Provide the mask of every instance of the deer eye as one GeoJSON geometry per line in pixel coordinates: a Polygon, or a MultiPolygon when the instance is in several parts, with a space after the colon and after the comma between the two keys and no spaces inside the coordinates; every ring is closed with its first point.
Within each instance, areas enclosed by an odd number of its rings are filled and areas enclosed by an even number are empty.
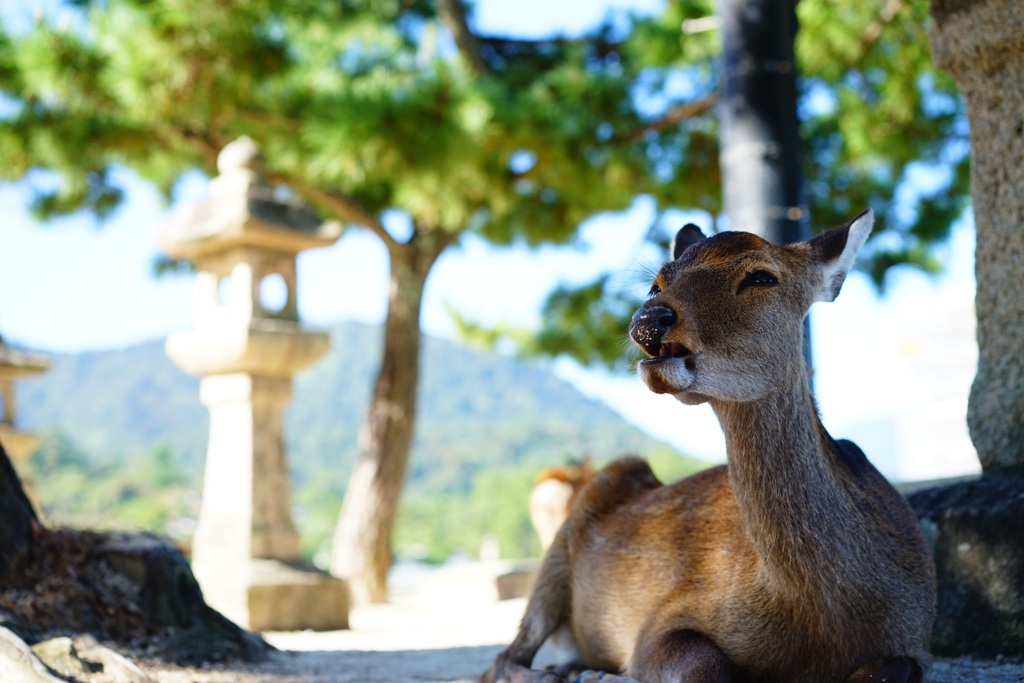
{"type": "Polygon", "coordinates": [[[661,287],[656,284],[652,284],[652,285],[647,295],[648,299],[662,292],[661,287]]]}
{"type": "Polygon", "coordinates": [[[736,293],[738,293],[749,287],[764,287],[777,285],[778,281],[776,277],[769,272],[762,270],[757,270],[748,274],[741,283],[736,293]]]}

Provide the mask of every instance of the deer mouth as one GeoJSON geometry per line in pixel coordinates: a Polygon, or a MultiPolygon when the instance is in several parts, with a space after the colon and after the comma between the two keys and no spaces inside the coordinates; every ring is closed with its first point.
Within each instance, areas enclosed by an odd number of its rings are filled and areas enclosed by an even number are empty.
{"type": "Polygon", "coordinates": [[[697,358],[701,354],[678,342],[666,341],[647,344],[642,347],[649,357],[640,361],[637,368],[640,377],[653,393],[676,395],[678,399],[681,392],[686,392],[695,384],[697,375],[697,358]]]}
{"type": "Polygon", "coordinates": [[[679,342],[669,341],[653,344],[643,347],[645,352],[651,357],[641,361],[641,363],[654,363],[677,359],[683,359],[687,369],[692,370],[694,354],[689,348],[679,342]]]}
{"type": "Polygon", "coordinates": [[[662,363],[667,363],[674,366],[680,361],[685,369],[693,372],[695,353],[683,343],[665,339],[670,335],[672,326],[677,322],[677,314],[670,308],[663,306],[653,306],[640,308],[632,317],[629,329],[629,338],[649,357],[639,362],[642,367],[662,363]]]}

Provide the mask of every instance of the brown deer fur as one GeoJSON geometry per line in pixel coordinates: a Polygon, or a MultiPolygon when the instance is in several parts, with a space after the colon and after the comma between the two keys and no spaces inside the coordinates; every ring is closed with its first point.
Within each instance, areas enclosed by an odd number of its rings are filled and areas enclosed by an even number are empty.
{"type": "Polygon", "coordinates": [[[822,426],[810,391],[802,351],[802,320],[814,300],[832,301],[871,229],[871,212],[806,242],[778,248],[749,233],[722,233],[706,239],[691,225],[679,232],[673,256],[656,277],[650,298],[634,317],[630,336],[651,357],[639,364],[641,378],[654,392],[670,393],[685,404],[710,403],[726,435],[728,463],[667,486],[661,485],[644,462],[629,457],[612,463],[583,488],[546,556],[517,637],[480,680],[535,683],[561,681],[555,672],[529,669],[536,651],[548,637],[575,645],[575,657],[558,672],[588,666],[649,683],[727,682],[816,683],[878,681],[908,683],[922,680],[935,602],[934,570],[912,510],[851,442],[833,440],[822,426]]]}

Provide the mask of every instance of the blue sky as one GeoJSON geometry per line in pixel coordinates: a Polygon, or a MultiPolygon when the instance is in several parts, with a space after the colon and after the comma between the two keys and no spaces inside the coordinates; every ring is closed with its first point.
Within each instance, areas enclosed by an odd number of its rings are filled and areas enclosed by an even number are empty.
{"type": "MultiPolygon", "coordinates": [[[[110,222],[101,226],[85,215],[38,225],[25,213],[26,189],[20,185],[0,185],[0,334],[10,341],[40,350],[65,351],[114,348],[161,336],[192,325],[192,278],[186,275],[154,279],[149,271],[158,250],[154,232],[169,210],[150,187],[126,175],[129,200],[110,222]]],[[[927,400],[928,386],[916,385],[900,373],[900,357],[887,351],[893,338],[907,336],[906,322],[940,317],[954,302],[973,298],[973,228],[970,219],[961,222],[944,254],[948,272],[938,279],[907,271],[895,273],[887,297],[881,300],[865,277],[853,273],[836,303],[818,305],[812,315],[818,395],[826,425],[839,437],[847,426],[913,401],[927,400]],[[900,386],[884,388],[898,375],[900,386]]],[[[639,198],[628,212],[596,217],[586,224],[576,245],[554,249],[494,248],[470,236],[440,259],[427,285],[422,322],[427,333],[450,338],[454,332],[448,307],[481,322],[536,326],[544,297],[560,282],[582,282],[611,270],[620,284],[642,296],[648,285],[636,275],[662,258],[641,240],[654,216],[651,202],[639,198]]],[[[341,320],[381,321],[386,301],[387,258],[376,237],[353,228],[335,246],[302,254],[299,264],[299,303],[302,320],[313,326],[326,326],[341,320]]],[[[651,395],[632,374],[611,375],[560,361],[553,363],[555,370],[587,393],[606,402],[646,430],[696,455],[719,460],[725,453],[719,431],[708,409],[683,407],[671,398],[651,395]]],[[[486,31],[534,37],[560,30],[573,34],[599,22],[610,8],[656,11],[663,3],[653,0],[626,2],[572,2],[487,0],[476,4],[475,24],[486,31]]],[[[178,202],[202,197],[207,183],[196,174],[181,184],[178,202]]]]}

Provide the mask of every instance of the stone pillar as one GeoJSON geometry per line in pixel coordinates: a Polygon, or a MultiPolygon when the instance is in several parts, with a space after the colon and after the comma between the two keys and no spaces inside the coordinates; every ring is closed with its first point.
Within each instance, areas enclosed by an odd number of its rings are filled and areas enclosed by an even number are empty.
{"type": "Polygon", "coordinates": [[[1024,470],[1024,294],[1020,293],[1024,277],[1024,156],[1024,5],[1018,0],[933,0],[932,13],[935,23],[932,40],[935,63],[955,79],[965,100],[970,126],[971,162],[971,190],[977,233],[976,264],[979,361],[977,375],[971,391],[968,412],[970,433],[984,470],[1024,470]]]}
{"type": "Polygon", "coordinates": [[[194,556],[197,562],[213,564],[229,563],[236,557],[250,557],[294,561],[299,558],[299,537],[291,518],[291,488],[282,432],[284,412],[291,397],[291,382],[285,378],[261,377],[246,373],[205,376],[201,381],[200,397],[210,412],[210,434],[204,481],[230,483],[230,487],[205,487],[202,505],[202,516],[193,538],[194,556]]]}
{"type": "Polygon", "coordinates": [[[979,363],[968,406],[968,426],[984,472],[982,479],[912,494],[910,500],[933,544],[938,580],[937,616],[932,647],[937,654],[1024,655],[1024,291],[1024,91],[1024,4],[1017,0],[933,0],[931,10],[934,23],[932,42],[935,63],[955,79],[965,100],[971,131],[971,191],[977,231],[976,273],[977,277],[976,311],[979,363]]]}
{"type": "Polygon", "coordinates": [[[299,326],[296,290],[296,255],[301,251],[331,244],[341,235],[338,224],[324,224],[303,205],[279,199],[254,169],[260,153],[252,141],[244,137],[225,148],[217,162],[220,175],[212,181],[209,199],[177,210],[159,230],[162,247],[171,257],[193,259],[197,267],[195,328],[168,336],[167,353],[178,366],[200,378],[200,399],[210,410],[210,430],[201,509],[192,547],[193,569],[208,602],[228,617],[253,630],[335,629],[348,627],[348,590],[345,582],[300,563],[300,540],[291,517],[292,497],[283,430],[285,409],[291,397],[293,373],[316,362],[328,349],[328,335],[305,331],[299,326]],[[268,283],[278,285],[277,300],[270,300],[264,290],[268,283]]]}

